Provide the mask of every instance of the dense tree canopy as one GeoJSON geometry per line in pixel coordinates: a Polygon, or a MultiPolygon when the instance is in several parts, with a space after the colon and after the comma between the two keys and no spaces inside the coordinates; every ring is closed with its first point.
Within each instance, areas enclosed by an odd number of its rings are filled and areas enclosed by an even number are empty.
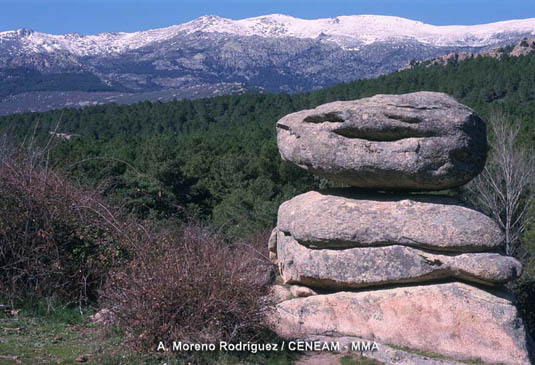
{"type": "Polygon", "coordinates": [[[419,66],[370,80],[362,80],[304,94],[254,94],[223,96],[208,99],[175,101],[166,103],[143,102],[128,106],[111,104],[80,109],[68,109],[39,113],[18,114],[0,118],[0,130],[15,138],[28,139],[35,135],[38,142],[47,141],[50,131],[80,135],[59,145],[54,151],[53,160],[74,176],[92,185],[107,180],[106,193],[140,217],[153,217],[164,220],[183,220],[192,215],[209,220],[215,227],[233,235],[240,235],[273,226],[278,205],[292,196],[320,185],[321,181],[283,162],[278,155],[275,139],[275,122],[285,114],[335,100],[350,100],[382,93],[394,94],[425,90],[446,92],[474,109],[485,118],[497,110],[521,121],[523,142],[532,144],[535,140],[535,55],[516,57],[504,55],[501,59],[478,57],[442,66],[419,66]]]}

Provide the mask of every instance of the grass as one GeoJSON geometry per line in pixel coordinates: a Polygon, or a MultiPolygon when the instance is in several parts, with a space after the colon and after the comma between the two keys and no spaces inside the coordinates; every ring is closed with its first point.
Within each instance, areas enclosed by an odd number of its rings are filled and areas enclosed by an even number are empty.
{"type": "Polygon", "coordinates": [[[5,310],[0,314],[0,364],[79,364],[79,357],[86,357],[86,364],[123,364],[135,362],[137,361],[121,351],[121,339],[117,336],[109,336],[104,339],[101,330],[93,326],[89,319],[90,311],[81,315],[77,308],[62,308],[43,313],[41,306],[24,305],[18,313],[5,310]]]}
{"type": "MultiPolygon", "coordinates": [[[[85,364],[113,365],[132,364],[162,364],[175,365],[193,363],[181,358],[162,355],[157,353],[149,355],[140,355],[130,350],[125,344],[124,336],[120,331],[105,329],[93,324],[88,317],[95,312],[89,308],[82,314],[75,308],[60,307],[47,313],[45,305],[32,303],[15,307],[18,311],[13,312],[5,307],[0,307],[0,365],[27,364],[80,364],[80,356],[86,359],[85,364]]],[[[267,364],[278,365],[291,364],[298,358],[300,354],[286,352],[254,353],[200,353],[194,363],[206,364],[215,363],[224,365],[229,364],[267,364]]]]}
{"type": "Polygon", "coordinates": [[[362,357],[355,358],[354,356],[350,355],[346,355],[340,358],[340,364],[343,365],[379,365],[384,364],[374,359],[373,359],[362,357]]]}
{"type": "Polygon", "coordinates": [[[416,355],[429,358],[444,360],[453,360],[455,359],[446,356],[435,353],[429,351],[425,351],[416,349],[409,348],[404,346],[400,346],[391,344],[388,344],[388,346],[394,349],[402,351],[416,355]]]}
{"type": "MultiPolygon", "coordinates": [[[[388,346],[394,349],[402,351],[420,356],[430,358],[442,360],[456,361],[461,363],[472,364],[486,364],[481,359],[459,360],[446,356],[435,353],[429,351],[425,351],[391,344],[388,344],[388,346]]],[[[500,364],[495,364],[498,365],[500,364]]]]}

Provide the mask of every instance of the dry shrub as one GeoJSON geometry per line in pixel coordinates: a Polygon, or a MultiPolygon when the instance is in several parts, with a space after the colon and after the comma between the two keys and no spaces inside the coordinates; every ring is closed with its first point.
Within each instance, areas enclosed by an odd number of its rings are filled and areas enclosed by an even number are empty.
{"type": "MultiPolygon", "coordinates": [[[[141,351],[154,351],[159,341],[170,344],[174,341],[197,343],[211,343],[222,341],[252,340],[261,333],[265,323],[267,303],[267,284],[264,273],[272,269],[265,257],[254,244],[241,244],[229,245],[216,235],[208,232],[197,223],[188,223],[180,233],[167,232],[132,243],[135,256],[129,264],[112,274],[101,297],[105,306],[111,309],[117,319],[119,327],[125,329],[134,347],[141,351]]],[[[260,247],[266,247],[267,237],[260,247]]],[[[260,238],[255,244],[260,245],[260,238]]]]}
{"type": "Polygon", "coordinates": [[[13,299],[24,299],[27,295],[82,304],[100,294],[102,303],[110,309],[119,326],[125,329],[129,338],[138,350],[153,350],[159,341],[205,342],[252,340],[263,332],[268,304],[266,295],[272,275],[272,265],[262,252],[266,251],[268,233],[257,235],[244,243],[230,244],[195,223],[185,224],[181,231],[163,230],[153,223],[123,218],[118,210],[106,205],[96,191],[81,189],[53,169],[47,167],[45,154],[25,151],[2,150],[0,145],[0,293],[13,299]]]}
{"type": "Polygon", "coordinates": [[[35,150],[9,149],[4,146],[0,152],[0,293],[12,300],[35,296],[46,298],[51,304],[51,299],[59,299],[63,302],[83,304],[95,296],[105,278],[106,272],[120,252],[116,239],[125,226],[114,217],[119,215],[103,202],[95,191],[87,191],[75,186],[66,178],[47,166],[46,152],[40,153],[35,150]]]}

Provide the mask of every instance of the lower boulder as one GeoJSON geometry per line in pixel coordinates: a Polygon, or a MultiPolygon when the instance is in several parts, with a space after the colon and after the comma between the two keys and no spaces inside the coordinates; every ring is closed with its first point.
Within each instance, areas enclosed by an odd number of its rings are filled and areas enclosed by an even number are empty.
{"type": "Polygon", "coordinates": [[[509,364],[529,364],[526,334],[516,309],[509,300],[463,283],[439,284],[357,292],[343,292],[299,298],[284,301],[278,304],[272,319],[275,331],[282,337],[294,339],[320,335],[333,337],[353,336],[376,341],[440,354],[461,360],[472,360],[479,359],[486,362],[509,364]]]}

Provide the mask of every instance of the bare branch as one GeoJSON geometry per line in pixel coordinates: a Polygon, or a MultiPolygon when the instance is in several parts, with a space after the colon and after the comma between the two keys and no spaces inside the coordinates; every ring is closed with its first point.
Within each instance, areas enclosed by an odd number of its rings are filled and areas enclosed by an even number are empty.
{"type": "Polygon", "coordinates": [[[525,217],[533,197],[528,193],[535,176],[535,164],[534,153],[526,147],[519,145],[518,138],[520,131],[520,124],[516,121],[509,121],[507,116],[503,114],[495,114],[490,119],[489,125],[494,139],[490,144],[491,150],[485,167],[481,174],[472,181],[467,187],[472,196],[472,202],[481,208],[495,220],[505,233],[505,250],[508,255],[513,255],[517,253],[521,236],[525,229],[525,217]]]}

